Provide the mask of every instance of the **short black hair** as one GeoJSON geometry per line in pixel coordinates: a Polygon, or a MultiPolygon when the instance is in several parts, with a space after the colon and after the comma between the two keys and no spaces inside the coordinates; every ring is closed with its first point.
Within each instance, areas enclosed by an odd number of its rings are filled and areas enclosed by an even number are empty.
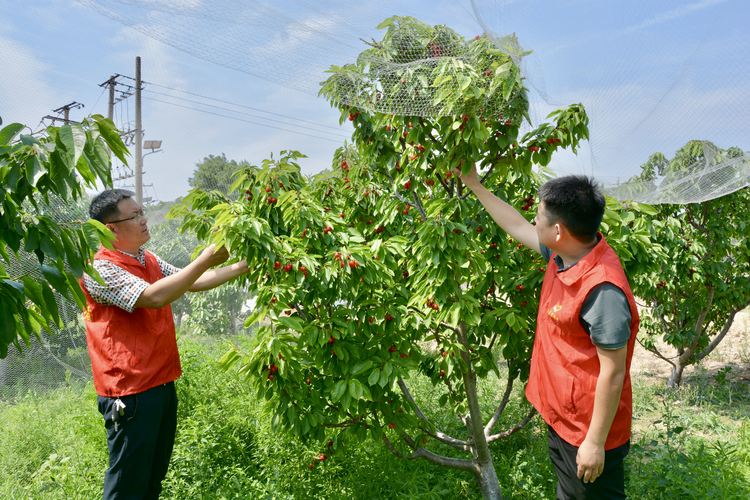
{"type": "Polygon", "coordinates": [[[562,223],[576,239],[582,242],[588,242],[595,238],[603,217],[606,204],[606,199],[593,178],[580,175],[572,175],[552,179],[541,186],[538,192],[540,203],[544,202],[549,224],[562,223]]]}
{"type": "Polygon", "coordinates": [[[118,206],[119,201],[123,199],[134,197],[134,193],[130,191],[122,189],[116,189],[112,190],[106,190],[98,194],[91,202],[89,209],[90,217],[104,224],[118,218],[120,213],[118,206]]]}

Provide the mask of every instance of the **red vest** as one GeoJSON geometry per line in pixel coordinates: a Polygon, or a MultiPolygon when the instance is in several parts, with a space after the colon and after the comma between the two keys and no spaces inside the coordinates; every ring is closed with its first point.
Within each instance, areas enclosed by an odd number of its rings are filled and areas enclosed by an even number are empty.
{"type": "MultiPolygon", "coordinates": [[[[84,314],[87,330],[87,341],[92,367],[95,389],[100,396],[117,397],[139,393],[156,386],[176,380],[181,374],[181,370],[171,306],[158,309],[136,308],[132,314],[117,306],[104,306],[95,301],[84,287],[81,279],[81,285],[87,300],[87,308],[84,314]]],[[[95,254],[95,260],[106,260],[151,284],[163,278],[156,257],[149,252],[145,252],[145,268],[137,259],[103,247],[95,254]]]]}
{"type": "Polygon", "coordinates": [[[593,288],[607,281],[620,288],[628,299],[631,315],[630,336],[627,346],[626,374],[618,409],[605,443],[605,451],[625,444],[630,439],[632,415],[632,391],[629,371],[639,322],[639,317],[634,298],[618,257],[602,236],[597,246],[574,266],[563,272],[559,272],[553,256],[548,265],[542,288],[529,379],[526,389],[526,396],[548,424],[568,443],[580,447],[586,436],[593,413],[596,385],[600,368],[596,347],[582,326],[579,317],[584,300],[593,288]]]}

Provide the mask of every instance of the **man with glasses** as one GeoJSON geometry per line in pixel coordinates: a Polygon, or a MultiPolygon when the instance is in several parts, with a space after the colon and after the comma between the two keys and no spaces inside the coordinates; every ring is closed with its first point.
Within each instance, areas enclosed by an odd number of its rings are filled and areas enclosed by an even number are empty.
{"type": "Polygon", "coordinates": [[[171,303],[188,291],[194,292],[212,289],[248,271],[246,261],[214,269],[229,258],[225,248],[216,249],[212,244],[184,269],[178,269],[145,249],[143,245],[150,239],[145,213],[130,191],[117,189],[101,192],[90,204],[90,216],[107,226],[115,236],[114,251],[103,247],[96,253],[93,264],[104,284],[87,275],[80,280],[88,304],[84,314],[87,330],[87,340],[99,410],[105,418],[110,467],[105,472],[104,499],[157,499],[161,491],[161,482],[166,475],[176,432],[177,401],[174,382],[181,374],[171,303]]]}

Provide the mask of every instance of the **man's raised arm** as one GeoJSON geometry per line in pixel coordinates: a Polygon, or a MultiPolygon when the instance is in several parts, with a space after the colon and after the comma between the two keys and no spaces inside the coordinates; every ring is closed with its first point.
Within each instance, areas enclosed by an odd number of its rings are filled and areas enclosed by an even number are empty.
{"type": "Polygon", "coordinates": [[[535,227],[530,223],[514,208],[499,198],[483,186],[478,178],[476,167],[472,167],[472,171],[465,176],[460,175],[460,171],[454,170],[455,174],[459,176],[460,180],[474,193],[483,205],[486,211],[501,228],[513,238],[539,254],[540,250],[538,236],[535,227]]]}

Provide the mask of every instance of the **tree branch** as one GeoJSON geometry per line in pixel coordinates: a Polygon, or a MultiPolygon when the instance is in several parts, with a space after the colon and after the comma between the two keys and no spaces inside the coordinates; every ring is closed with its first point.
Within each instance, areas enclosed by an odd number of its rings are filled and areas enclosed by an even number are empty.
{"type": "Polygon", "coordinates": [[[532,407],[532,408],[528,415],[518,424],[514,427],[501,433],[486,437],[488,444],[498,440],[509,436],[517,432],[523,428],[533,417],[536,413],[536,409],[532,407]]]}
{"type": "Polygon", "coordinates": [[[721,342],[724,338],[728,332],[732,325],[737,312],[749,306],[750,306],[750,300],[740,309],[733,307],[730,312],[730,315],[723,329],[711,343],[708,347],[702,351],[696,356],[699,361],[704,358],[714,350],[721,342]]]}
{"type": "Polygon", "coordinates": [[[473,460],[449,458],[438,455],[425,449],[418,445],[416,449],[410,456],[404,455],[394,448],[384,432],[383,440],[390,451],[396,456],[410,460],[421,458],[440,466],[447,468],[467,471],[477,474],[479,470],[477,463],[473,460]]]}
{"type": "MultiPolygon", "coordinates": [[[[455,448],[465,451],[472,452],[468,442],[456,439],[441,432],[436,427],[434,431],[420,426],[418,427],[427,434],[436,439],[455,448]]],[[[417,417],[419,418],[431,426],[435,427],[426,417],[419,406],[414,399],[405,383],[401,377],[398,378],[398,383],[405,397],[415,406],[417,417]]]]}
{"type": "Polygon", "coordinates": [[[509,370],[508,377],[506,387],[502,400],[495,412],[485,427],[484,432],[486,436],[489,436],[504,410],[509,400],[513,385],[513,379],[509,370]]]}
{"type": "Polygon", "coordinates": [[[418,209],[421,215],[423,220],[427,221],[427,217],[417,194],[416,191],[412,191],[413,199],[414,199],[416,208],[418,209]]]}

